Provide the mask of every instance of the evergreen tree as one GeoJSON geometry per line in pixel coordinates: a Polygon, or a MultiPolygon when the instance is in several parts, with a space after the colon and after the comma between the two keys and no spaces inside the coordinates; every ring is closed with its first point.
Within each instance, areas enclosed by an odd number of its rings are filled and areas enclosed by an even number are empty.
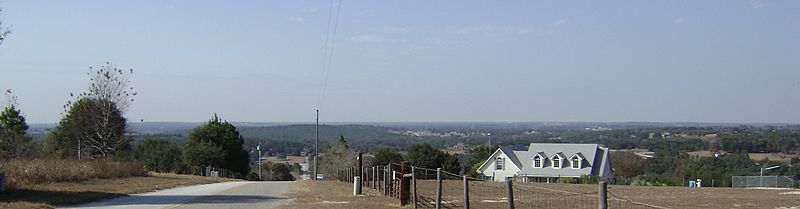
{"type": "Polygon", "coordinates": [[[235,127],[230,123],[222,120],[215,114],[212,119],[205,124],[194,129],[189,135],[187,139],[184,143],[183,156],[184,162],[193,167],[193,172],[198,173],[204,166],[209,166],[226,169],[245,175],[250,171],[249,160],[249,155],[244,149],[243,145],[244,141],[235,127]]]}
{"type": "Polygon", "coordinates": [[[409,146],[408,151],[408,159],[411,165],[414,166],[426,168],[431,169],[441,168],[446,156],[446,154],[434,148],[428,143],[421,144],[414,144],[409,146]]]}
{"type": "Polygon", "coordinates": [[[178,146],[175,144],[165,140],[146,139],[137,145],[134,151],[134,157],[145,165],[150,171],[165,172],[175,172],[179,167],[181,163],[181,152],[178,146]]]}
{"type": "Polygon", "coordinates": [[[346,140],[344,136],[340,136],[338,142],[336,146],[330,147],[323,153],[320,154],[319,163],[320,168],[319,168],[322,173],[331,175],[336,173],[336,171],[340,169],[347,168],[355,166],[356,155],[354,151],[350,150],[346,140]]]}
{"type": "Polygon", "coordinates": [[[11,90],[6,90],[6,97],[8,97],[8,105],[0,113],[0,153],[3,157],[8,158],[29,157],[35,153],[35,144],[31,138],[26,135],[26,132],[29,127],[26,122],[24,117],[17,106],[17,100],[16,96],[12,94],[11,90]]]}
{"type": "Polygon", "coordinates": [[[373,152],[374,158],[372,161],[372,166],[385,166],[389,164],[390,163],[398,163],[403,162],[404,158],[396,149],[387,147],[384,147],[377,150],[373,152]]]}
{"type": "Polygon", "coordinates": [[[26,130],[29,128],[25,121],[25,117],[21,113],[19,109],[17,109],[15,105],[11,105],[0,111],[0,152],[2,152],[2,156],[6,158],[14,158],[25,157],[33,155],[35,151],[35,144],[30,137],[26,136],[26,130]]]}
{"type": "Polygon", "coordinates": [[[441,166],[443,170],[452,173],[457,174],[461,174],[462,168],[459,159],[459,155],[457,154],[450,155],[445,153],[445,158],[441,166]]]}
{"type": "Polygon", "coordinates": [[[119,152],[129,151],[131,138],[125,136],[127,124],[127,120],[122,116],[122,112],[110,101],[93,99],[88,97],[83,97],[76,102],[69,105],[69,109],[64,118],[62,118],[55,130],[51,132],[45,143],[45,150],[58,156],[67,157],[75,156],[78,151],[78,145],[80,145],[81,156],[98,157],[105,158],[113,156],[119,152]]]}
{"type": "Polygon", "coordinates": [[[91,67],[88,73],[90,81],[87,91],[78,94],[74,101],[69,101],[64,105],[65,113],[54,132],[49,135],[45,145],[45,150],[57,156],[68,157],[79,153],[78,158],[83,156],[105,158],[127,154],[131,149],[130,144],[131,138],[126,136],[127,120],[123,114],[134,100],[133,97],[137,95],[132,86],[130,77],[134,70],[124,70],[116,68],[113,64],[107,62],[98,68],[91,67]]]}

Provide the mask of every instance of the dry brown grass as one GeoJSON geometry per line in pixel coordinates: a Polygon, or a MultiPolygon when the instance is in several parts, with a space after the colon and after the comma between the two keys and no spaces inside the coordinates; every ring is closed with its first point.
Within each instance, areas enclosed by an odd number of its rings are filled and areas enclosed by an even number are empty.
{"type": "MultiPolygon", "coordinates": [[[[800,190],[784,190],[725,188],[652,187],[615,185],[608,185],[609,208],[653,208],[646,205],[669,208],[698,208],[713,209],[736,208],[800,208],[800,190]]],[[[317,182],[311,181],[302,181],[294,184],[290,196],[296,200],[291,204],[280,208],[284,209],[303,208],[321,209],[340,208],[413,208],[413,206],[400,207],[397,199],[383,196],[374,190],[364,188],[366,196],[352,196],[352,184],[342,182],[328,181],[317,182]]],[[[514,186],[515,205],[519,208],[597,208],[596,196],[598,188],[596,184],[520,183],[515,182],[514,186]]],[[[496,182],[470,182],[470,203],[473,208],[505,208],[507,204],[505,183],[496,182]]],[[[444,208],[463,208],[463,183],[457,180],[443,181],[444,190],[442,195],[444,208]]],[[[417,192],[419,196],[418,208],[434,208],[435,180],[418,180],[417,192]]]]}
{"type": "MultiPolygon", "coordinates": [[[[609,208],[651,208],[641,204],[670,208],[694,208],[715,209],[738,208],[767,208],[796,207],[800,206],[800,190],[781,190],[730,188],[722,188],[654,187],[617,185],[608,185],[609,208]]],[[[596,208],[596,197],[598,190],[597,184],[525,183],[515,182],[514,187],[515,205],[522,208],[596,208]]],[[[505,184],[496,182],[470,182],[470,201],[472,206],[476,208],[503,208],[505,202],[505,184]]],[[[462,185],[460,181],[444,181],[443,200],[453,203],[447,205],[456,208],[463,205],[463,198],[461,197],[462,185]]],[[[435,181],[428,182],[419,181],[418,193],[432,198],[435,190],[435,181]]]]}
{"type": "Polygon", "coordinates": [[[306,163],[306,157],[300,156],[286,156],[286,158],[285,159],[281,159],[276,156],[271,156],[267,157],[264,157],[264,160],[268,162],[279,163],[287,163],[291,165],[295,163],[297,163],[301,164],[306,163]]]}
{"type": "Polygon", "coordinates": [[[20,185],[16,188],[8,191],[4,194],[0,195],[0,208],[52,208],[59,205],[69,205],[96,201],[116,197],[125,196],[129,194],[141,193],[164,189],[190,185],[214,183],[225,181],[234,181],[231,179],[203,177],[199,176],[155,173],[151,173],[151,176],[141,177],[98,179],[92,179],[83,181],[31,184],[20,185]]]}
{"type": "Polygon", "coordinates": [[[59,159],[32,159],[28,160],[12,159],[0,161],[0,168],[5,174],[8,188],[16,188],[21,185],[55,182],[81,181],[90,179],[101,178],[115,178],[139,176],[146,176],[147,172],[140,163],[132,162],[116,162],[104,160],[87,160],[83,161],[59,159]]]}
{"type": "Polygon", "coordinates": [[[754,160],[755,161],[760,161],[765,159],[769,159],[771,161],[777,161],[787,163],[791,162],[791,158],[795,158],[799,156],[798,154],[794,154],[774,153],[749,153],[748,155],[750,159],[754,160]]]}
{"type": "MultiPolygon", "coordinates": [[[[735,208],[765,208],[796,207],[800,206],[800,194],[795,190],[765,189],[753,189],[722,187],[707,187],[699,188],[677,187],[653,187],[618,185],[610,185],[608,188],[609,194],[614,198],[624,199],[654,205],[671,208],[703,208],[712,209],[735,208]]],[[[533,185],[544,188],[581,193],[591,193],[596,194],[598,185],[559,184],[551,184],[539,183],[533,185]]]]}
{"type": "Polygon", "coordinates": [[[358,209],[385,208],[401,208],[399,205],[399,200],[392,198],[379,195],[378,191],[367,189],[365,186],[363,191],[365,195],[357,196],[353,196],[352,184],[335,181],[318,181],[306,180],[293,183],[289,196],[295,200],[290,204],[278,207],[280,209],[321,209],[344,208],[358,209]]]}

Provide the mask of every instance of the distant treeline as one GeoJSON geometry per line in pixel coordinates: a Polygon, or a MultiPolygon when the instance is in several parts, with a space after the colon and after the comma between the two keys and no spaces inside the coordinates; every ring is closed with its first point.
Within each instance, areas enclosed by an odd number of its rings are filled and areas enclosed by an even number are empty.
{"type": "MultiPolygon", "coordinates": [[[[571,143],[597,143],[613,149],[632,149],[637,148],[653,150],[662,145],[662,141],[668,142],[678,142],[669,146],[679,146],[678,150],[717,150],[738,153],[763,152],[797,153],[800,142],[800,129],[795,126],[774,127],[768,126],[671,127],[635,127],[620,129],[601,129],[593,130],[584,128],[551,126],[534,128],[524,127],[520,128],[510,127],[482,130],[463,128],[446,129],[441,127],[434,129],[424,129],[432,132],[443,133],[453,132],[470,133],[466,136],[437,137],[433,136],[420,137],[401,134],[389,131],[406,131],[398,127],[393,128],[369,125],[321,125],[319,132],[321,149],[334,145],[339,136],[346,136],[352,148],[366,152],[375,147],[390,147],[403,151],[413,144],[428,143],[436,147],[443,148],[462,143],[468,146],[474,146],[489,143],[490,136],[484,133],[491,133],[491,143],[497,145],[525,149],[529,143],[536,142],[571,143]]],[[[315,136],[315,128],[313,124],[259,127],[250,127],[244,126],[239,128],[241,134],[244,138],[246,147],[254,148],[260,143],[268,152],[297,155],[312,148],[315,136]]],[[[152,135],[141,135],[140,139],[146,136],[155,136],[159,138],[177,141],[185,139],[189,129],[176,132],[152,135]]]]}

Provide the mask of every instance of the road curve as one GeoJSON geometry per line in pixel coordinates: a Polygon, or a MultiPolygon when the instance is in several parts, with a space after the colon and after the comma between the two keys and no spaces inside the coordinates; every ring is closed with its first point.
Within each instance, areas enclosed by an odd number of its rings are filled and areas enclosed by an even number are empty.
{"type": "Polygon", "coordinates": [[[135,209],[194,208],[229,208],[233,209],[242,208],[273,208],[277,206],[290,203],[292,200],[284,195],[289,191],[289,187],[292,182],[245,182],[227,182],[176,188],[141,194],[135,194],[130,196],[118,198],[82,205],[71,206],[64,208],[87,209],[102,208],[135,209]]]}

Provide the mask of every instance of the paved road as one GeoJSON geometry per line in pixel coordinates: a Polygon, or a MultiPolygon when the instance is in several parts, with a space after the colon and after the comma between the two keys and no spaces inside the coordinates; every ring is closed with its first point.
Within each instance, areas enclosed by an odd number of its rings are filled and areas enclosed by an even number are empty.
{"type": "Polygon", "coordinates": [[[79,208],[83,209],[98,208],[126,208],[159,209],[168,208],[172,209],[177,208],[183,209],[190,208],[210,209],[223,208],[229,208],[233,209],[242,208],[273,208],[277,206],[290,203],[291,200],[285,196],[289,189],[290,182],[225,182],[221,183],[176,188],[147,193],[139,194],[83,205],[74,206],[69,208],[79,208]]]}

